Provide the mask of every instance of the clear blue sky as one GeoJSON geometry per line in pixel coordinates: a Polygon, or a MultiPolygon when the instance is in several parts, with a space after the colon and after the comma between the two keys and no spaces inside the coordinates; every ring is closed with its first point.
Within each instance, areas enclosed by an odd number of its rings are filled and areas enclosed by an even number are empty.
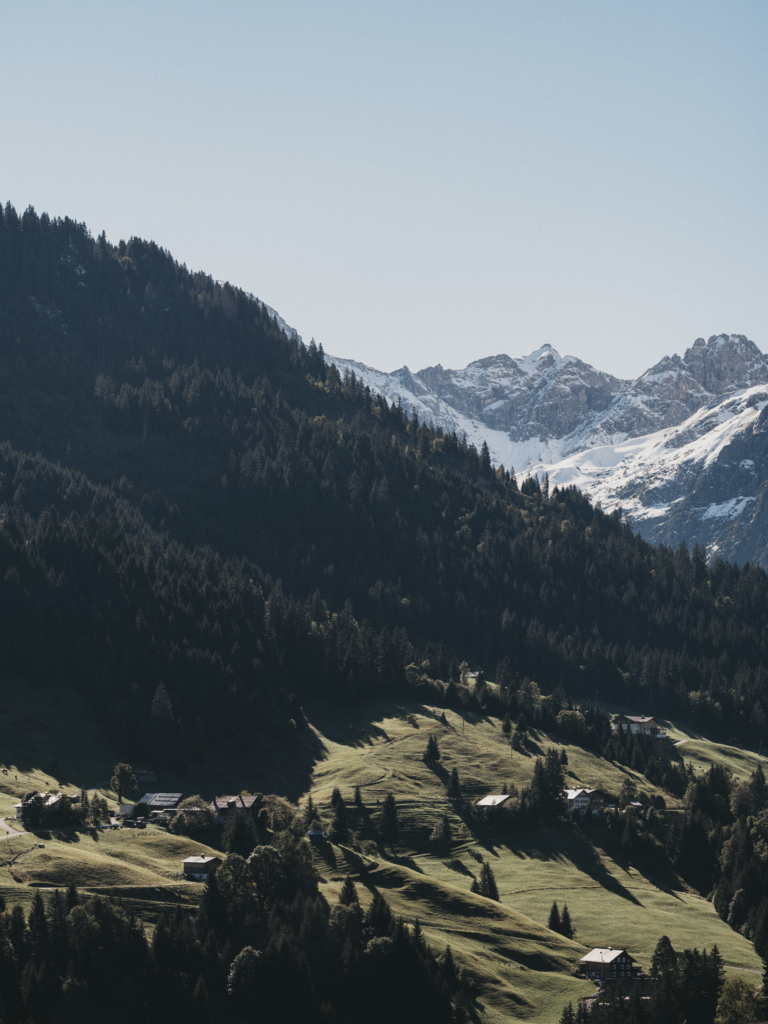
{"type": "Polygon", "coordinates": [[[641,0],[430,0],[230,2],[45,2],[4,4],[0,66],[0,198],[78,219],[115,241],[135,234],[156,240],[183,262],[253,291],[330,352],[381,367],[458,366],[497,351],[520,355],[546,342],[621,376],[635,376],[662,356],[722,330],[747,334],[768,351],[768,4],[763,0],[641,0]]]}

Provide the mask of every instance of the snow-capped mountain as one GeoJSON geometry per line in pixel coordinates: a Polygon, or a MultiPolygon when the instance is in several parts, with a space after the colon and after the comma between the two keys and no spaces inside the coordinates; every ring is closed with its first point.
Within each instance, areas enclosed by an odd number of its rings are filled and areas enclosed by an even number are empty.
{"type": "Polygon", "coordinates": [[[768,504],[768,410],[768,363],[755,344],[740,334],[698,339],[682,356],[666,357],[634,381],[618,380],[571,356],[561,357],[549,344],[520,359],[503,355],[477,360],[462,370],[447,370],[439,365],[413,373],[406,367],[387,374],[354,361],[330,357],[341,373],[351,372],[389,400],[400,400],[408,412],[458,434],[477,446],[487,441],[494,462],[523,473],[549,473],[551,485],[577,484],[608,510],[620,506],[629,512],[637,529],[651,541],[670,543],[706,543],[712,552],[739,561],[752,560],[768,566],[768,523],[762,511],[768,504]]]}

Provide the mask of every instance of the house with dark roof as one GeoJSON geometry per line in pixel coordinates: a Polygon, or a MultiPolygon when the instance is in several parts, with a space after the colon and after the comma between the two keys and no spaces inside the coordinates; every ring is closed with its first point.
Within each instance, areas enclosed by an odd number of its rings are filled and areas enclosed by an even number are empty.
{"type": "Polygon", "coordinates": [[[634,716],[622,715],[617,720],[617,725],[622,731],[631,733],[635,735],[639,734],[653,737],[659,739],[666,738],[666,730],[660,726],[658,722],[655,718],[648,716],[634,716]]]}
{"type": "Polygon", "coordinates": [[[191,856],[182,861],[182,867],[185,877],[191,879],[198,881],[206,881],[216,870],[221,865],[222,861],[219,857],[191,856]]]}
{"type": "Polygon", "coordinates": [[[261,801],[261,795],[227,795],[215,797],[209,805],[209,808],[214,815],[216,824],[222,824],[233,811],[243,810],[257,811],[261,801]]]}

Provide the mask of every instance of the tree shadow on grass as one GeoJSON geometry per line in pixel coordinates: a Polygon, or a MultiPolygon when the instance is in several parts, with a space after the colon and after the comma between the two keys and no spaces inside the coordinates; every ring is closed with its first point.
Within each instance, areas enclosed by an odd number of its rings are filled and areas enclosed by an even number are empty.
{"type": "MultiPolygon", "coordinates": [[[[365,707],[355,708],[351,716],[348,707],[341,705],[335,705],[317,702],[305,709],[310,722],[322,735],[332,742],[345,746],[358,747],[370,746],[378,742],[391,739],[386,731],[374,721],[365,717],[362,713],[365,707]]],[[[398,709],[392,707],[387,714],[397,714],[398,709]]]]}
{"type": "Polygon", "coordinates": [[[626,872],[632,868],[639,873],[642,879],[665,894],[677,900],[682,902],[682,898],[676,888],[681,884],[671,869],[667,872],[662,870],[658,872],[651,867],[630,861],[622,850],[620,842],[615,833],[606,833],[603,829],[597,830],[593,825],[591,829],[592,834],[591,841],[596,848],[601,850],[626,872]]]}
{"type": "Polygon", "coordinates": [[[447,786],[450,776],[448,771],[439,761],[424,761],[426,767],[433,772],[444,786],[447,786]]]}
{"type": "Polygon", "coordinates": [[[511,837],[497,838],[494,841],[495,846],[504,848],[522,859],[529,858],[544,861],[570,862],[580,872],[607,891],[624,899],[638,906],[642,906],[641,901],[609,871],[600,859],[597,849],[580,834],[570,834],[563,832],[571,841],[567,843],[567,849],[547,848],[554,833],[548,832],[541,837],[546,840],[538,845],[536,832],[527,833],[528,842],[515,842],[511,837]]]}
{"type": "Polygon", "coordinates": [[[55,829],[51,831],[51,837],[59,842],[72,843],[80,843],[80,836],[77,830],[73,829],[59,830],[55,829]]]}
{"type": "Polygon", "coordinates": [[[424,874],[423,870],[412,856],[400,856],[395,851],[391,851],[389,858],[389,861],[399,866],[404,866],[420,874],[424,874]]]}
{"type": "Polygon", "coordinates": [[[458,858],[454,858],[449,860],[443,860],[443,864],[450,869],[471,878],[475,878],[476,877],[470,869],[458,858]]]}

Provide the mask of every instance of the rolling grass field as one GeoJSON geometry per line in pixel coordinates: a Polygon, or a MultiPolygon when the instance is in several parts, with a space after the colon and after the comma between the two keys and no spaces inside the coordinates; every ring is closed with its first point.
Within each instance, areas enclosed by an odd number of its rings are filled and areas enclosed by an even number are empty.
{"type": "MultiPolygon", "coordinates": [[[[660,935],[668,935],[676,948],[717,945],[732,970],[761,972],[762,965],[750,942],[727,926],[706,899],[630,867],[619,855],[617,843],[604,828],[526,830],[515,836],[473,835],[445,794],[452,767],[458,768],[463,793],[473,798],[500,792],[505,784],[521,788],[531,780],[536,755],[553,746],[566,749],[568,785],[601,786],[617,793],[626,775],[635,779],[641,791],[656,792],[643,777],[550,735],[535,733],[526,753],[512,755],[497,720],[447,712],[448,725],[440,721],[441,708],[382,704],[340,719],[333,709],[313,708],[307,710],[323,754],[312,771],[309,792],[327,822],[331,819],[330,793],[338,785],[347,804],[352,829],[377,824],[384,797],[391,792],[397,801],[401,838],[391,855],[395,863],[380,866],[387,875],[386,895],[395,910],[411,921],[418,916],[437,949],[449,942],[460,960],[478,978],[479,1000],[490,1021],[518,1018],[550,1023],[558,1019],[564,1002],[589,993],[591,985],[569,976],[570,969],[593,945],[625,947],[646,967],[660,935]],[[526,921],[530,940],[540,956],[535,967],[522,956],[523,946],[513,928],[508,941],[498,941],[498,921],[490,911],[478,913],[474,901],[484,910],[489,902],[468,891],[480,871],[482,857],[491,864],[508,920],[526,921]],[[576,931],[574,943],[568,944],[545,928],[553,899],[568,905],[576,931]],[[448,815],[453,839],[450,850],[437,852],[427,838],[441,815],[448,815]],[[437,764],[427,765],[422,758],[430,734],[437,736],[442,758],[437,764]],[[360,785],[363,809],[352,807],[354,785],[360,785]]],[[[738,775],[750,774],[758,757],[690,736],[681,753],[693,742],[694,764],[727,763],[738,775]]],[[[318,866],[328,881],[349,869],[349,855],[318,853],[318,866]]],[[[663,793],[670,810],[681,806],[680,802],[663,793]]],[[[377,870],[365,877],[375,883],[377,870]]]]}
{"type": "MultiPolygon", "coordinates": [[[[750,943],[719,920],[710,903],[669,878],[656,878],[625,863],[614,834],[599,826],[525,831],[503,837],[473,825],[445,795],[452,768],[458,769],[463,794],[471,800],[530,782],[536,757],[552,746],[567,751],[567,785],[601,787],[617,793],[628,775],[648,794],[655,792],[643,777],[548,734],[533,732],[525,752],[512,753],[498,720],[453,712],[423,705],[382,701],[351,710],[317,704],[305,707],[311,727],[294,741],[268,739],[255,755],[211,762],[200,759],[188,770],[162,773],[155,788],[212,795],[243,790],[283,793],[302,807],[310,794],[324,821],[331,822],[331,792],[338,786],[347,803],[350,826],[362,838],[358,846],[320,843],[314,851],[323,893],[334,903],[346,873],[353,873],[364,906],[376,887],[385,895],[395,913],[413,922],[417,917],[436,953],[450,944],[457,961],[476,981],[476,1008],[490,1024],[516,1019],[555,1024],[565,1002],[592,993],[593,985],[571,976],[571,968],[594,945],[624,946],[646,967],[657,940],[666,933],[676,948],[717,945],[732,970],[760,971],[762,966],[750,943]],[[396,798],[401,837],[393,850],[374,840],[383,802],[389,792],[396,798]],[[548,931],[546,923],[552,901],[568,904],[576,932],[574,942],[548,931]],[[469,891],[484,859],[491,864],[501,896],[500,905],[469,891]],[[438,851],[428,839],[435,824],[444,813],[451,823],[451,848],[438,851]],[[427,765],[422,757],[430,734],[438,739],[441,761],[427,765]],[[362,808],[353,806],[354,786],[360,786],[362,808]]],[[[150,928],[162,909],[196,905],[203,887],[182,881],[181,859],[215,850],[152,826],[143,831],[63,832],[50,836],[0,837],[0,893],[8,903],[29,904],[38,886],[46,899],[54,887],[74,883],[85,892],[112,896],[131,906],[150,928]]],[[[6,726],[19,727],[0,772],[0,817],[13,817],[13,803],[31,789],[63,788],[68,792],[109,782],[85,765],[77,729],[64,746],[56,746],[52,726],[44,726],[27,751],[25,736],[33,733],[30,714],[13,695],[6,726]]],[[[765,757],[720,744],[668,723],[681,755],[700,771],[717,762],[746,778],[765,757]]],[[[87,758],[120,759],[110,749],[90,744],[87,758]]],[[[85,711],[81,729],[90,736],[97,729],[85,711]]],[[[682,803],[663,793],[670,811],[682,803]]],[[[115,795],[103,787],[98,791],[113,802],[115,795]]]]}

